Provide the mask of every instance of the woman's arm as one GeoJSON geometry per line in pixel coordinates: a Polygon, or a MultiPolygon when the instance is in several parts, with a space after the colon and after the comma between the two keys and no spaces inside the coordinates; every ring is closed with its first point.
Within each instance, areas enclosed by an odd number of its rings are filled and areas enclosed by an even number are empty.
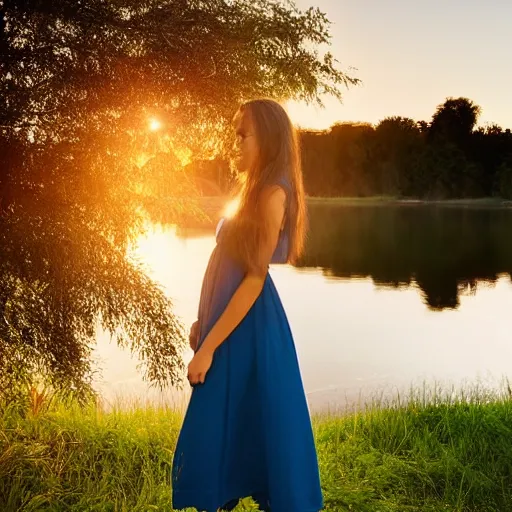
{"type": "Polygon", "coordinates": [[[189,379],[192,384],[200,382],[204,382],[204,378],[209,368],[215,350],[221,345],[240,323],[249,311],[262,291],[272,257],[277,245],[285,211],[286,194],[280,186],[272,186],[263,192],[261,205],[262,211],[262,220],[267,223],[266,236],[259,249],[257,264],[254,269],[247,273],[226,307],[224,311],[206,337],[189,366],[189,379]]]}

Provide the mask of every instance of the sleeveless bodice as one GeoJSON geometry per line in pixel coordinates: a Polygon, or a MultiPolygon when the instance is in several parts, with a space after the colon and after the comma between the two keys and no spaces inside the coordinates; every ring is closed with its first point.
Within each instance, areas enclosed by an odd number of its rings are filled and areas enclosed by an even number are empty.
{"type": "MultiPolygon", "coordinates": [[[[289,199],[290,187],[286,178],[282,178],[276,183],[284,189],[286,194],[285,213],[285,219],[284,224],[280,232],[278,242],[271,259],[271,264],[279,264],[286,263],[288,259],[289,247],[289,228],[290,228],[288,220],[289,199]]],[[[217,225],[216,232],[216,239],[218,245],[221,240],[222,229],[230,219],[222,217],[217,225]]]]}
{"type": "MultiPolygon", "coordinates": [[[[285,220],[285,223],[279,235],[279,239],[271,259],[271,264],[281,264],[286,263],[288,259],[289,241],[289,236],[287,228],[288,224],[285,220]]],[[[220,242],[222,230],[226,222],[229,222],[229,219],[222,217],[217,225],[216,234],[216,239],[218,245],[220,242]]]]}
{"type": "MultiPolygon", "coordinates": [[[[211,255],[203,281],[198,311],[200,335],[198,345],[200,347],[206,335],[224,310],[229,301],[244,278],[244,272],[241,266],[230,256],[222,239],[223,230],[229,221],[226,217],[218,222],[216,234],[217,243],[211,255]]],[[[280,233],[276,248],[271,259],[271,263],[276,264],[286,263],[288,259],[289,239],[290,224],[288,215],[289,195],[290,188],[286,180],[282,179],[277,183],[283,187],[286,193],[285,218],[284,226],[280,233]]]]}

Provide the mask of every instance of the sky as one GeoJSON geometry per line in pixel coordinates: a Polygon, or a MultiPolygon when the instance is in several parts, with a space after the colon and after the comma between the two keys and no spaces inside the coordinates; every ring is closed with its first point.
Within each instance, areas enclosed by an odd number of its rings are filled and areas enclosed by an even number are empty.
{"type": "Polygon", "coordinates": [[[429,121],[437,106],[448,97],[467,97],[482,108],[479,126],[496,123],[505,128],[512,128],[512,0],[294,0],[299,9],[315,6],[325,13],[331,22],[332,45],[329,50],[340,63],[341,70],[357,69],[349,71],[364,82],[360,85],[344,90],[343,105],[331,98],[325,99],[326,109],[292,103],[287,106],[293,121],[304,128],[326,128],[337,122],[364,122],[377,123],[386,117],[396,115],[429,121]]]}

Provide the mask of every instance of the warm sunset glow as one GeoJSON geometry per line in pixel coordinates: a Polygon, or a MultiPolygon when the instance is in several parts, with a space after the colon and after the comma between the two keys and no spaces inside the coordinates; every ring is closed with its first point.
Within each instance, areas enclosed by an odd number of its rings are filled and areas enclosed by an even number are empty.
{"type": "Polygon", "coordinates": [[[238,197],[227,203],[223,211],[222,215],[227,218],[232,218],[236,213],[237,212],[240,205],[240,198],[238,197]]]}
{"type": "Polygon", "coordinates": [[[159,130],[162,126],[161,122],[157,119],[155,118],[151,118],[149,122],[149,128],[151,131],[155,131],[159,130]]]}
{"type": "Polygon", "coordinates": [[[145,153],[141,153],[135,157],[135,163],[138,168],[142,168],[152,157],[152,155],[145,153]]]}
{"type": "Polygon", "coordinates": [[[338,121],[342,121],[341,116],[341,112],[339,108],[335,109],[323,109],[314,105],[308,105],[304,102],[289,100],[283,104],[292,122],[297,128],[317,130],[326,130],[333,124],[338,121]]]}
{"type": "Polygon", "coordinates": [[[215,241],[210,232],[205,236],[200,236],[188,239],[177,237],[177,226],[154,226],[148,220],[144,227],[145,232],[131,245],[128,251],[129,259],[133,258],[142,264],[150,277],[155,278],[169,295],[177,299],[175,305],[177,314],[189,320],[197,311],[196,301],[199,296],[203,273],[196,270],[206,267],[209,255],[215,245],[215,241]],[[184,298],[191,298],[190,305],[184,304],[184,298]]]}
{"type": "Polygon", "coordinates": [[[189,164],[192,160],[192,156],[193,154],[191,150],[187,148],[184,148],[172,146],[172,151],[181,163],[182,166],[185,166],[189,164]]]}

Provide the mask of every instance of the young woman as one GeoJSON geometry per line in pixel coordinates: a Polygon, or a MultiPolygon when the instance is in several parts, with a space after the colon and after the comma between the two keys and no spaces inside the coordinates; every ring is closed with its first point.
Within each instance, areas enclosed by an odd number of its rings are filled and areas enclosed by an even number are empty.
{"type": "Polygon", "coordinates": [[[276,101],[261,99],[243,104],[234,119],[238,146],[237,168],[246,174],[237,213],[230,219],[222,219],[217,231],[217,244],[211,256],[202,286],[198,318],[191,330],[191,344],[195,354],[188,368],[188,378],[193,390],[175,452],[173,464],[173,508],[195,507],[200,511],[232,510],[240,498],[252,496],[263,510],[274,512],[317,512],[323,507],[317,459],[309,414],[293,339],[283,307],[268,270],[269,264],[292,262],[302,251],[305,228],[305,205],[297,135],[284,109],[276,101]]]}

